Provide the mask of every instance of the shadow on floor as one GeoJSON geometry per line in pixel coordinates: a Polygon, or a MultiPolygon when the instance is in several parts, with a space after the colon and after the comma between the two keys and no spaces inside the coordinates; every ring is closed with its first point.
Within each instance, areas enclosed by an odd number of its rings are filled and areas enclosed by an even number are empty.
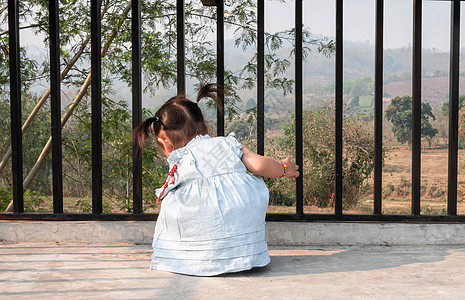
{"type": "MultiPolygon", "coordinates": [[[[272,277],[292,275],[296,275],[317,274],[335,272],[366,271],[371,270],[392,268],[404,265],[423,263],[433,263],[443,261],[446,256],[450,255],[450,248],[444,247],[440,248],[436,247],[420,247],[416,248],[406,247],[378,247],[374,248],[361,248],[333,250],[307,250],[307,254],[302,254],[302,250],[279,250],[279,252],[270,250],[271,263],[268,266],[238,273],[226,274],[220,275],[226,277],[236,277],[240,276],[253,277],[272,277]]],[[[465,249],[457,249],[453,251],[465,251],[465,249]]]]}

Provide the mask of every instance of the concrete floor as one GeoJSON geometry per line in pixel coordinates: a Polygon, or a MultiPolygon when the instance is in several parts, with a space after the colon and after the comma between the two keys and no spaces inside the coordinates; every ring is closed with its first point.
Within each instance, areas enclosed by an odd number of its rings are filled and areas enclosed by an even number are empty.
{"type": "Polygon", "coordinates": [[[463,299],[465,295],[465,247],[451,246],[340,247],[322,248],[270,248],[271,260],[270,266],[245,272],[214,277],[200,277],[186,276],[148,269],[151,252],[149,245],[107,244],[7,243],[3,242],[0,246],[0,299],[53,299],[74,298],[97,299],[400,299],[463,299]]]}

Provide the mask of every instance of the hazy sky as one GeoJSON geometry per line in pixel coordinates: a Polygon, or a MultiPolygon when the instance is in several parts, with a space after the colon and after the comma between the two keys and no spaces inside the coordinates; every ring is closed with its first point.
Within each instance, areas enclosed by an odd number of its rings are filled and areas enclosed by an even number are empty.
{"type": "MultiPolygon", "coordinates": [[[[423,48],[436,48],[442,51],[449,51],[450,21],[450,1],[423,0],[423,48]]],[[[385,0],[385,27],[384,48],[390,48],[405,47],[412,43],[412,0],[385,0]]],[[[343,0],[344,9],[344,40],[367,42],[374,45],[375,12],[374,0],[343,0]]],[[[304,25],[309,28],[313,33],[320,34],[333,38],[335,34],[335,0],[304,0],[304,25]]],[[[267,32],[288,29],[294,26],[294,0],[287,0],[285,4],[277,0],[265,0],[266,17],[265,24],[267,32]]],[[[21,45],[42,45],[42,39],[33,36],[31,30],[24,30],[21,35],[21,45]]],[[[462,22],[461,40],[465,39],[465,22],[462,22]]],[[[231,31],[226,31],[225,39],[232,39],[231,31]]]]}
{"type": "MultiPolygon", "coordinates": [[[[442,51],[449,51],[450,24],[450,1],[423,0],[423,48],[436,48],[442,51]]],[[[385,15],[384,48],[397,48],[406,47],[412,44],[412,16],[413,0],[385,0],[385,15]]],[[[343,0],[344,9],[344,40],[363,42],[374,44],[375,12],[374,4],[376,0],[343,0]]],[[[304,12],[304,25],[316,34],[321,34],[333,38],[335,34],[335,0],[303,0],[304,12]]],[[[294,27],[294,9],[295,2],[291,0],[286,0],[287,3],[281,3],[277,0],[265,0],[265,11],[266,17],[265,24],[266,30],[271,32],[294,27]]],[[[21,34],[21,46],[36,46],[43,47],[42,37],[33,37],[31,30],[23,30],[21,34]]],[[[462,22],[461,31],[461,40],[465,39],[465,22],[462,22]]],[[[226,39],[231,39],[233,35],[231,30],[226,30],[226,39]]],[[[462,8],[462,20],[465,19],[464,12],[462,8]]]]}
{"type": "MultiPolygon", "coordinates": [[[[384,13],[385,30],[384,44],[385,48],[397,48],[407,46],[412,43],[412,16],[413,4],[412,0],[385,0],[384,13]]],[[[450,1],[441,1],[425,0],[423,4],[423,48],[437,48],[443,51],[449,51],[450,21],[450,1]]],[[[344,0],[343,4],[344,16],[344,40],[367,42],[374,44],[375,30],[375,0],[344,0]]],[[[303,0],[304,10],[304,25],[310,28],[312,32],[325,35],[333,38],[335,34],[335,0],[303,0]]],[[[285,4],[280,3],[276,1],[266,1],[266,30],[273,31],[292,27],[294,22],[294,1],[289,1],[285,4]]],[[[464,22],[462,22],[461,39],[465,38],[463,26],[464,22]]]]}

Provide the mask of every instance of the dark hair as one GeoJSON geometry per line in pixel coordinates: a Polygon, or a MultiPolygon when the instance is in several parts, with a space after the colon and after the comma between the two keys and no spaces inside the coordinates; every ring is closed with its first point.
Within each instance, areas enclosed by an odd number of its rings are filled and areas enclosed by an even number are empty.
{"type": "Polygon", "coordinates": [[[173,144],[176,149],[184,146],[192,139],[198,135],[208,134],[208,130],[204,120],[203,114],[197,103],[203,98],[208,97],[212,99],[216,102],[218,109],[221,109],[218,100],[217,93],[224,93],[224,91],[218,88],[216,84],[201,84],[199,88],[195,102],[186,98],[185,94],[180,94],[171,98],[158,109],[154,116],[142,122],[133,132],[133,141],[138,144],[139,148],[143,149],[146,140],[150,135],[157,137],[162,128],[165,130],[166,134],[173,144]]]}

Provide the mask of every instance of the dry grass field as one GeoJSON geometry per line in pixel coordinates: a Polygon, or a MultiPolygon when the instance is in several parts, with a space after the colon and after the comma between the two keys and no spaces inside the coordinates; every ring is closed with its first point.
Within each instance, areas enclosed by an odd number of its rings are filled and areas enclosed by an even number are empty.
{"type": "MultiPolygon", "coordinates": [[[[388,150],[383,171],[383,214],[409,214],[411,209],[411,169],[412,155],[411,150],[404,146],[400,147],[393,147],[388,150]]],[[[421,214],[445,214],[447,209],[448,158],[448,149],[424,149],[421,154],[421,214]]],[[[458,199],[458,213],[462,214],[465,213],[465,208],[463,204],[463,200],[465,195],[465,178],[463,170],[464,159],[465,154],[462,150],[459,154],[458,199]]],[[[358,210],[363,210],[372,205],[372,195],[369,194],[359,201],[358,210]]]]}
{"type": "MultiPolygon", "coordinates": [[[[387,152],[383,169],[383,214],[410,214],[411,208],[411,150],[404,146],[391,146],[387,152]]],[[[447,210],[448,149],[424,149],[421,155],[422,164],[421,169],[421,214],[445,214],[447,210]]],[[[373,189],[372,182],[368,182],[365,193],[360,197],[356,206],[345,209],[343,213],[354,213],[371,214],[373,210],[373,189]]],[[[459,154],[458,199],[458,214],[465,214],[465,151],[461,150],[459,154]]],[[[72,198],[64,198],[64,211],[69,212],[91,212],[91,198],[72,198]]],[[[39,196],[33,201],[27,201],[34,211],[52,211],[52,198],[39,196]]],[[[104,198],[104,212],[122,212],[126,211],[115,200],[104,198]]],[[[330,214],[334,212],[334,207],[321,208],[314,206],[304,206],[304,213],[315,213],[330,214]]],[[[295,206],[275,206],[269,205],[268,213],[295,213],[295,206]]],[[[160,203],[151,207],[147,207],[145,212],[159,212],[160,203]]]]}
{"type": "MultiPolygon", "coordinates": [[[[392,147],[387,151],[385,162],[383,169],[383,198],[382,209],[383,214],[410,214],[411,208],[411,150],[404,146],[392,147]]],[[[448,149],[424,149],[421,155],[421,214],[445,214],[447,210],[448,155],[448,149]]],[[[465,152],[460,150],[459,155],[458,198],[458,214],[465,214],[465,205],[464,201],[465,195],[465,152]]],[[[370,182],[365,193],[359,200],[356,206],[344,210],[344,213],[357,213],[370,214],[373,210],[373,196],[372,192],[373,188],[372,183],[370,182]]],[[[334,208],[320,208],[312,206],[304,206],[304,212],[309,213],[333,213],[334,208]]],[[[288,207],[270,206],[268,212],[285,212],[290,213],[295,212],[295,207],[288,207]]]]}

